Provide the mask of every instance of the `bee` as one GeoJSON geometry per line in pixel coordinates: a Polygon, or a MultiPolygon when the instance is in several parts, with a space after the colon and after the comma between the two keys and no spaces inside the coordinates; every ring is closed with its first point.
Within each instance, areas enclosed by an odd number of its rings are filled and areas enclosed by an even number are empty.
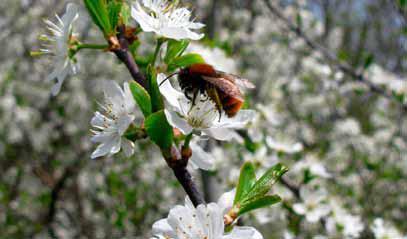
{"type": "Polygon", "coordinates": [[[205,95],[209,99],[213,101],[221,117],[222,109],[229,118],[234,117],[240,110],[244,103],[244,96],[240,89],[241,88],[247,88],[251,89],[256,87],[248,80],[241,77],[216,70],[212,65],[206,64],[194,64],[188,67],[182,69],[177,73],[178,75],[179,84],[185,95],[192,103],[194,105],[198,95],[199,94],[205,95]]]}

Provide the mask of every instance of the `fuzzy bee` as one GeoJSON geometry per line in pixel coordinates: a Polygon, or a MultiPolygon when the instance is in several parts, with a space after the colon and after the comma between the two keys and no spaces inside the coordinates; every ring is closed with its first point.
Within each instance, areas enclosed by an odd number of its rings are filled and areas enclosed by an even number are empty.
{"type": "Polygon", "coordinates": [[[185,96],[195,104],[195,101],[199,93],[205,95],[214,102],[219,113],[221,116],[222,109],[228,117],[234,117],[240,110],[244,103],[244,96],[240,89],[241,88],[255,88],[255,86],[249,81],[238,76],[219,71],[209,64],[195,64],[182,69],[177,73],[181,89],[184,91],[185,96]]]}

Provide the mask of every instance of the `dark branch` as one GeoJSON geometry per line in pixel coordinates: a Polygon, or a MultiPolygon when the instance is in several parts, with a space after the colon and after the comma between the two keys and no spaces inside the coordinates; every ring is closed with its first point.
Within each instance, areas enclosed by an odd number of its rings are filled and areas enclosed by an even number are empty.
{"type": "MultiPolygon", "coordinates": [[[[371,91],[381,95],[391,100],[395,100],[392,94],[386,90],[376,85],[367,79],[365,77],[362,73],[359,73],[348,64],[339,60],[335,54],[330,51],[326,48],[312,40],[300,27],[296,25],[280,12],[281,11],[271,4],[269,0],[264,0],[265,3],[270,12],[284,23],[288,27],[290,31],[294,32],[299,38],[303,39],[308,46],[312,49],[321,53],[326,59],[334,64],[341,71],[355,80],[364,84],[368,87],[371,91]]],[[[402,110],[407,111],[407,105],[400,103],[402,110]]]]}
{"type": "Polygon", "coordinates": [[[47,225],[51,224],[54,220],[56,213],[56,206],[60,196],[61,191],[65,188],[66,181],[74,174],[74,167],[70,167],[66,168],[63,174],[58,181],[57,181],[52,189],[51,194],[51,201],[48,208],[48,212],[46,217],[45,220],[45,224],[47,225]]]}
{"type": "Polygon", "coordinates": [[[183,149],[181,155],[176,147],[172,147],[171,152],[165,153],[163,154],[166,160],[168,165],[173,171],[176,177],[182,186],[195,207],[201,204],[206,203],[203,197],[200,193],[191,175],[187,169],[188,161],[192,154],[189,148],[188,150],[183,149]]]}
{"type": "Polygon", "coordinates": [[[119,33],[117,36],[120,46],[120,47],[116,49],[112,49],[112,50],[116,55],[119,59],[121,61],[125,64],[131,75],[134,80],[142,86],[147,89],[148,87],[145,77],[140,71],[138,66],[129,50],[129,46],[130,44],[126,37],[125,29],[123,25],[122,27],[119,28],[119,33]]]}

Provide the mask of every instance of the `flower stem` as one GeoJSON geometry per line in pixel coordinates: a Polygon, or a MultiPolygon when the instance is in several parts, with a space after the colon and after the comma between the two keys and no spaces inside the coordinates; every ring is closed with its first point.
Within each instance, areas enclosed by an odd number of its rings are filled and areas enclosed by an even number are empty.
{"type": "Polygon", "coordinates": [[[77,50],[86,49],[92,49],[101,50],[108,49],[109,46],[105,44],[78,44],[77,46],[77,50]]]}
{"type": "Polygon", "coordinates": [[[187,135],[184,141],[184,145],[183,148],[189,148],[189,145],[191,140],[193,136],[193,135],[192,131],[191,133],[187,135]]]}
{"type": "Polygon", "coordinates": [[[166,40],[165,38],[158,38],[157,40],[157,44],[155,50],[152,61],[152,65],[155,65],[158,55],[160,51],[161,47],[166,40]]]}

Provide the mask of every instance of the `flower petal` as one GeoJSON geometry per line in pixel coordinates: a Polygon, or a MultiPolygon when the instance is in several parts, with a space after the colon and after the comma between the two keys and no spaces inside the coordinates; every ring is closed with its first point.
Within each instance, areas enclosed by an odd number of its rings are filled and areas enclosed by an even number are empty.
{"type": "Polygon", "coordinates": [[[190,134],[192,132],[193,128],[189,125],[187,121],[179,116],[177,112],[172,111],[168,111],[166,108],[165,111],[164,110],[167,119],[170,125],[174,127],[179,129],[184,135],[190,134]]]}
{"type": "Polygon", "coordinates": [[[216,123],[213,127],[218,127],[237,128],[242,128],[246,126],[246,124],[253,120],[256,116],[256,111],[252,110],[240,110],[237,115],[231,118],[227,117],[222,117],[220,122],[216,123]]]}
{"type": "Polygon", "coordinates": [[[130,141],[130,140],[123,138],[122,141],[121,146],[126,157],[130,157],[134,154],[134,150],[135,146],[134,142],[130,141]]]}
{"type": "Polygon", "coordinates": [[[232,232],[227,235],[223,236],[222,239],[263,239],[263,237],[255,228],[251,227],[241,227],[235,226],[232,231],[232,232]]]}
{"type": "Polygon", "coordinates": [[[230,129],[226,128],[210,128],[208,129],[202,130],[202,132],[215,139],[222,141],[229,141],[233,139],[235,139],[239,142],[243,141],[242,140],[242,139],[237,133],[230,129]]]}
{"type": "Polygon", "coordinates": [[[212,155],[204,151],[198,144],[192,142],[191,141],[190,146],[192,150],[192,155],[190,159],[191,164],[194,169],[198,169],[199,168],[205,170],[212,170],[214,167],[214,159],[212,155]]]}

